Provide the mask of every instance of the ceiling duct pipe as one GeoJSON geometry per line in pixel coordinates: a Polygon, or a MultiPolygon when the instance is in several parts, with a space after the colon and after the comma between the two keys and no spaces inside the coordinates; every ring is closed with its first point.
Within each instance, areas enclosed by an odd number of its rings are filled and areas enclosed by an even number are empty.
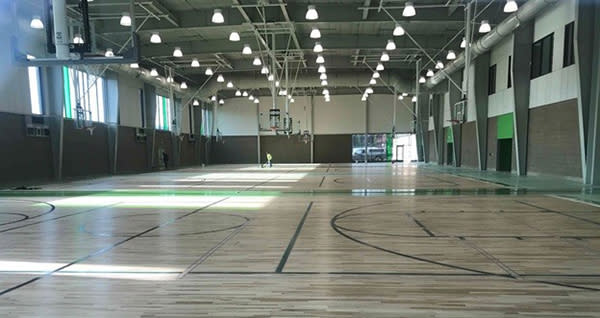
{"type": "MultiPolygon", "coordinates": [[[[503,21],[495,28],[488,33],[471,46],[471,60],[473,60],[478,56],[488,51],[505,37],[511,34],[519,25],[532,19],[543,9],[549,5],[557,2],[559,0],[530,0],[519,8],[519,10],[511,15],[503,21]]],[[[466,61],[464,51],[451,63],[448,64],[444,69],[437,72],[428,80],[427,85],[430,88],[440,83],[449,75],[464,67],[466,61]]]]}

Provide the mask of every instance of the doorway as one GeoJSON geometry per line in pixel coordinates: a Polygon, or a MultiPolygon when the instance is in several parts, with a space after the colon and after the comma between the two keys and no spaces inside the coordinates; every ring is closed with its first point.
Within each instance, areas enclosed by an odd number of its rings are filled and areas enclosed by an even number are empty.
{"type": "Polygon", "coordinates": [[[446,152],[447,156],[446,157],[446,164],[449,165],[453,165],[454,163],[454,148],[453,143],[447,143],[446,152]]]}
{"type": "Polygon", "coordinates": [[[497,139],[497,161],[496,166],[497,164],[496,170],[501,171],[510,172],[512,168],[512,138],[507,138],[503,139],[497,139]]]}

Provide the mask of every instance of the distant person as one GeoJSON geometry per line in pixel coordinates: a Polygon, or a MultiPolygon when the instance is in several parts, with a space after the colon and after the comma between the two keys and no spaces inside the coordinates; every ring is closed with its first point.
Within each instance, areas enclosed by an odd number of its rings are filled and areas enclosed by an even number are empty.
{"type": "Polygon", "coordinates": [[[267,160],[267,165],[270,167],[272,167],[272,156],[271,154],[267,152],[266,156],[267,160]]]}
{"type": "Polygon", "coordinates": [[[169,158],[167,153],[164,151],[163,150],[162,155],[165,171],[166,170],[168,169],[168,162],[169,158]]]}

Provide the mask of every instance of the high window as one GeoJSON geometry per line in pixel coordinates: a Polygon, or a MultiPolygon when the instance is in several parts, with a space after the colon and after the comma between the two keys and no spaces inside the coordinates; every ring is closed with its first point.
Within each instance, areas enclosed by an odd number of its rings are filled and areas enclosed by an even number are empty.
{"type": "Polygon", "coordinates": [[[77,113],[84,114],[86,120],[90,120],[96,122],[105,122],[105,86],[104,79],[98,76],[92,75],[82,71],[66,67],[63,67],[64,92],[65,100],[64,118],[78,119],[77,113]]]}
{"type": "Polygon", "coordinates": [[[512,56],[509,56],[508,59],[508,70],[507,75],[508,73],[507,80],[507,88],[511,88],[512,86],[512,56]]]}
{"type": "Polygon", "coordinates": [[[492,65],[489,69],[488,80],[488,95],[490,95],[495,94],[496,90],[496,65],[492,65]]]}
{"type": "Polygon", "coordinates": [[[28,67],[29,90],[30,94],[31,108],[31,112],[38,115],[43,114],[40,79],[40,71],[39,67],[28,67]]]}
{"type": "Polygon", "coordinates": [[[171,102],[169,98],[162,96],[156,94],[156,108],[155,125],[155,129],[164,130],[170,130],[171,126],[171,102]]]}
{"type": "Polygon", "coordinates": [[[553,48],[553,33],[552,33],[534,43],[532,49],[532,58],[531,71],[532,79],[542,76],[551,72],[552,70],[553,48]]]}
{"type": "Polygon", "coordinates": [[[574,21],[565,26],[564,43],[563,68],[569,66],[575,63],[574,46],[574,21]]]}

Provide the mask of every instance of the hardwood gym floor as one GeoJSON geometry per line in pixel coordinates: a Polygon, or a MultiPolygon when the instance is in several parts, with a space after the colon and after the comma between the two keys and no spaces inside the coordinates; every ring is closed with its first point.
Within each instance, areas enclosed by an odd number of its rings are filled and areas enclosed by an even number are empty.
{"type": "Polygon", "coordinates": [[[522,189],[444,173],[427,166],[376,164],[368,166],[336,165],[278,165],[270,169],[239,165],[217,166],[47,185],[35,191],[0,191],[0,312],[7,317],[431,317],[600,317],[600,206],[559,196],[553,191],[522,189]]]}

